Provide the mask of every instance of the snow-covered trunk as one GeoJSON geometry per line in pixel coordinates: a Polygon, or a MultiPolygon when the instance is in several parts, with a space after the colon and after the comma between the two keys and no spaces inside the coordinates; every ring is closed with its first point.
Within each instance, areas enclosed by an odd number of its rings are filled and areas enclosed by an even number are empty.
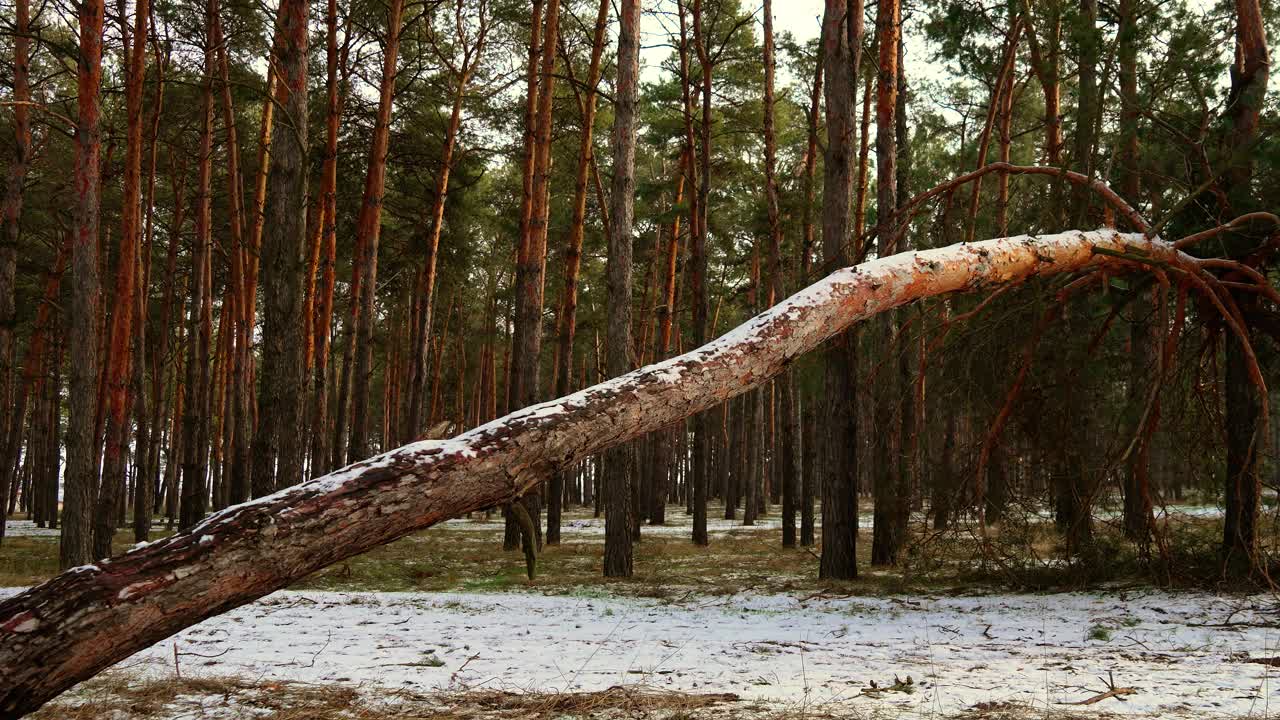
{"type": "Polygon", "coordinates": [[[716,340],[697,349],[550,402],[528,407],[449,440],[416,442],[310,481],[216,513],[187,531],[96,564],[76,568],[0,604],[0,718],[18,717],[112,664],[190,625],[254,600],[326,566],[458,515],[513,501],[536,486],[553,471],[717,405],[770,379],[795,359],[859,320],[922,298],[1126,261],[1099,253],[1131,250],[1179,263],[1171,246],[1108,230],[1035,237],[1020,236],[904,254],[839,270],[716,340]]]}

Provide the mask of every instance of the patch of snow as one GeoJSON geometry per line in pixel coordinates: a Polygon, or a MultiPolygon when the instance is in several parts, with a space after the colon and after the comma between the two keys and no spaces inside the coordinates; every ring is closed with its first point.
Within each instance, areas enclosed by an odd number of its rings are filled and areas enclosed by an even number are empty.
{"type": "Polygon", "coordinates": [[[60,536],[60,529],[54,528],[46,528],[38,527],[33,521],[27,520],[8,520],[5,526],[5,536],[10,537],[43,536],[60,536]]]}
{"type": "Polygon", "coordinates": [[[184,674],[239,675],[256,678],[430,691],[481,687],[549,691],[591,691],[628,683],[695,692],[729,691],[757,701],[842,713],[887,710],[898,716],[930,717],[957,712],[981,702],[1014,702],[1066,712],[1065,703],[1082,701],[1106,689],[1097,678],[1112,675],[1116,684],[1136,689],[1124,702],[1112,698],[1088,709],[1122,714],[1197,717],[1237,717],[1259,712],[1277,695],[1267,665],[1239,661],[1278,655],[1275,631],[1247,625],[1211,627],[1229,617],[1236,623],[1265,622],[1275,610],[1271,597],[1229,598],[1197,593],[1073,594],[811,599],[786,595],[704,598],[677,605],[653,600],[500,594],[349,593],[284,591],[211,619],[139,654],[125,664],[132,672],[171,674],[173,643],[193,657],[183,667],[184,674]],[[913,692],[863,693],[873,681],[883,688],[911,676],[913,692]]]}

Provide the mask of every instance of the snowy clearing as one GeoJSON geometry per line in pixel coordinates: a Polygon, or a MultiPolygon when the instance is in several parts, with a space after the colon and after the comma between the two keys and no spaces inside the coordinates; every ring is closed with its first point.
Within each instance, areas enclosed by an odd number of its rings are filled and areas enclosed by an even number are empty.
{"type": "Polygon", "coordinates": [[[5,529],[5,536],[10,537],[45,536],[55,537],[60,535],[60,529],[54,528],[45,528],[39,527],[33,522],[29,520],[17,520],[11,519],[7,521],[5,529]]]}
{"type": "Polygon", "coordinates": [[[205,622],[116,666],[152,678],[174,674],[175,642],[183,678],[202,675],[359,686],[366,695],[383,689],[422,692],[488,689],[540,692],[585,692],[629,684],[692,692],[730,692],[777,709],[863,714],[891,710],[894,716],[946,716],[985,703],[1008,703],[1057,712],[1196,717],[1265,716],[1276,693],[1272,665],[1248,661],[1280,656],[1274,599],[1157,592],[959,597],[836,598],[775,595],[685,599],[675,604],[643,599],[501,594],[352,593],[284,591],[205,622]],[[1133,693],[1084,706],[1072,706],[1106,691],[1106,677],[1133,693]]]}

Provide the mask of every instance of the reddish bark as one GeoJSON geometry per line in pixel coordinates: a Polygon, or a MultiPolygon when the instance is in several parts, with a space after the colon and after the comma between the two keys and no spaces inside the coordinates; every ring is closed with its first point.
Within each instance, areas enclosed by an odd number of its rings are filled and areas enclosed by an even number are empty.
{"type": "MultiPolygon", "coordinates": [[[[593,133],[596,111],[596,97],[610,4],[610,0],[601,0],[598,7],[585,92],[580,98],[581,122],[571,221],[564,252],[564,279],[558,318],[557,364],[555,394],[560,397],[569,393],[572,382],[572,362],[578,298],[578,280],[586,221],[587,184],[593,155],[593,133]]],[[[546,543],[558,545],[560,538],[560,520],[565,472],[557,472],[548,484],[546,543]]]]}
{"type": "Polygon", "coordinates": [[[75,217],[72,246],[72,277],[74,289],[70,311],[70,411],[68,425],[67,462],[60,555],[60,563],[63,568],[82,564],[92,559],[92,540],[90,532],[90,514],[96,503],[98,466],[95,420],[99,361],[97,326],[100,300],[99,247],[100,171],[101,140],[99,92],[102,82],[102,47],[104,8],[102,0],[83,0],[78,7],[80,50],[77,62],[78,111],[73,185],[75,193],[75,217]]]}
{"type": "Polygon", "coordinates": [[[420,306],[412,335],[415,339],[411,363],[408,414],[401,440],[406,442],[419,436],[422,430],[422,407],[426,393],[426,371],[433,314],[439,244],[442,232],[450,178],[458,136],[461,126],[463,105],[468,85],[482,54],[489,26],[487,2],[478,3],[478,26],[472,39],[466,29],[463,12],[466,3],[459,0],[455,6],[455,28],[462,47],[462,57],[456,61],[441,48],[436,48],[440,60],[448,69],[454,83],[452,105],[441,154],[441,166],[436,178],[435,193],[429,220],[425,257],[418,280],[420,306]]]}
{"type": "Polygon", "coordinates": [[[336,243],[337,144],[344,94],[339,91],[339,67],[342,68],[344,86],[351,33],[347,32],[340,54],[337,43],[338,12],[336,0],[328,0],[326,20],[327,49],[326,112],[326,133],[322,165],[320,226],[322,248],[319,289],[314,302],[314,326],[311,331],[314,360],[313,364],[311,430],[312,444],[310,450],[312,474],[322,474],[332,468],[329,440],[332,436],[329,430],[329,362],[334,305],[333,300],[335,283],[336,243]]]}
{"type": "MultiPolygon", "coordinates": [[[[14,119],[14,157],[7,174],[4,196],[0,201],[0,402],[11,402],[13,398],[11,383],[14,355],[13,331],[16,321],[15,294],[15,280],[24,184],[31,161],[31,133],[30,110],[29,61],[30,40],[28,36],[30,20],[28,0],[16,0],[15,6],[13,83],[12,92],[14,119]]],[[[7,498],[12,466],[18,461],[17,455],[9,455],[5,452],[0,455],[0,504],[7,498]]],[[[4,536],[4,523],[0,517],[0,541],[4,536]]],[[[6,431],[0,416],[0,432],[6,431]]]]}
{"type": "Polygon", "coordinates": [[[362,202],[356,230],[357,262],[352,274],[360,274],[359,295],[353,295],[351,320],[354,330],[355,356],[351,395],[352,415],[347,461],[352,462],[368,457],[371,451],[369,440],[369,405],[373,355],[374,306],[386,164],[389,142],[391,113],[394,96],[403,0],[391,0],[388,12],[378,110],[376,116],[362,202]]]}
{"type": "Polygon", "coordinates": [[[190,295],[185,366],[185,391],[182,430],[181,500],[179,526],[184,529],[192,527],[207,511],[207,456],[202,438],[208,435],[208,401],[210,385],[211,321],[212,310],[205,298],[211,298],[211,290],[207,285],[210,275],[212,244],[211,205],[211,189],[213,134],[213,104],[212,87],[215,68],[215,54],[212,36],[213,18],[217,13],[217,0],[208,0],[206,7],[206,41],[201,94],[202,118],[195,214],[195,235],[193,239],[190,295]]]}
{"type": "MultiPolygon", "coordinates": [[[[134,335],[135,289],[139,280],[141,235],[141,174],[143,147],[143,122],[131,122],[127,131],[124,163],[120,237],[108,353],[106,358],[105,381],[107,388],[107,427],[102,481],[94,528],[94,555],[101,558],[110,555],[116,519],[124,494],[124,461],[129,435],[129,390],[134,335]]],[[[150,9],[148,0],[137,0],[131,42],[124,42],[129,55],[125,81],[126,111],[129,117],[141,118],[150,9]]]]}

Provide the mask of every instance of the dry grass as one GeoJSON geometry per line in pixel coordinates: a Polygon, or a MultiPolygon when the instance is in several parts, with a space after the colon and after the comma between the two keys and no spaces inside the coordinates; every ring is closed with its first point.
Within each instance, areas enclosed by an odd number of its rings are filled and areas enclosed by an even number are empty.
{"type": "Polygon", "coordinates": [[[651,718],[655,720],[675,720],[683,718],[727,718],[730,707],[751,714],[765,711],[728,693],[692,694],[663,691],[640,686],[614,687],[597,692],[566,694],[514,692],[490,689],[429,694],[384,689],[366,690],[343,684],[322,685],[292,682],[257,682],[235,677],[139,679],[126,671],[110,671],[90,681],[32,715],[33,720],[158,720],[168,718],[253,718],[257,720],[382,720],[386,719],[479,720],[550,720],[554,718],[651,718]]]}
{"type": "MultiPolygon", "coordinates": [[[[327,685],[277,681],[261,682],[231,677],[141,679],[124,670],[106,672],[32,715],[32,720],[171,720],[178,718],[221,720],[538,720],[897,720],[908,717],[902,710],[861,704],[781,707],[744,700],[731,693],[680,693],[638,685],[611,687],[601,691],[563,694],[486,689],[424,693],[334,684],[327,685]]],[[[930,715],[931,720],[1073,720],[1086,716],[1011,703],[982,703],[955,715],[930,715]]],[[[1087,715],[1091,720],[1112,717],[1108,712],[1087,715]]]]}
{"type": "MultiPolygon", "coordinates": [[[[709,548],[692,545],[685,533],[643,531],[635,550],[635,575],[627,581],[606,580],[601,573],[603,538],[566,532],[563,544],[543,549],[536,581],[526,580],[522,553],[501,551],[501,529],[492,524],[478,528],[453,523],[421,532],[328,568],[296,583],[294,589],[357,591],[493,592],[516,589],[562,595],[617,595],[677,599],[695,594],[722,595],[745,591],[762,592],[881,594],[932,592],[950,593],[993,587],[1036,590],[1077,589],[1105,581],[1142,580],[1144,568],[1136,560],[1134,548],[1106,524],[1097,523],[1098,547],[1066,564],[1059,561],[1061,538],[1048,522],[1036,518],[1031,522],[992,527],[986,551],[972,528],[938,534],[914,523],[910,542],[896,568],[870,567],[871,527],[864,527],[858,540],[860,580],[838,583],[818,580],[816,549],[781,547],[779,531],[741,528],[713,534],[709,548]]],[[[8,537],[0,548],[0,587],[32,585],[52,577],[57,572],[57,537],[8,537]]],[[[1215,576],[1217,520],[1179,519],[1173,544],[1177,561],[1168,565],[1189,575],[1215,576]]],[[[132,533],[126,530],[116,534],[116,551],[123,551],[132,544],[132,533]]],[[[565,524],[591,517],[587,510],[575,508],[566,513],[565,524]]],[[[672,522],[687,523],[681,508],[670,508],[672,522]]],[[[1163,583],[1177,578],[1157,577],[1163,583]]],[[[713,518],[722,511],[711,508],[713,518]]]]}

